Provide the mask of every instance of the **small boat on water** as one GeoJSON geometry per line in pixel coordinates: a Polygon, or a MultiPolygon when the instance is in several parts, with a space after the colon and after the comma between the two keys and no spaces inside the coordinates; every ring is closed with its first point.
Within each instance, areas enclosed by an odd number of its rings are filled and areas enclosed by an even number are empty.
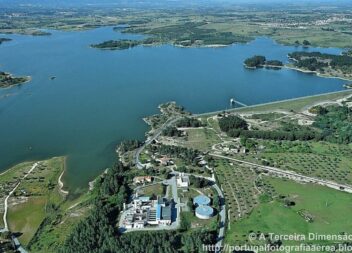
{"type": "Polygon", "coordinates": [[[352,89],[352,82],[351,84],[346,84],[342,86],[347,89],[352,89]]]}

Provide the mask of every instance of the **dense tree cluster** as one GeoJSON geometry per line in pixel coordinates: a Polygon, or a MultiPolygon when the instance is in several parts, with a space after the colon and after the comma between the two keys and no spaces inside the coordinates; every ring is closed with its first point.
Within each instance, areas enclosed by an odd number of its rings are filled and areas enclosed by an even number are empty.
{"type": "Polygon", "coordinates": [[[162,130],[162,134],[163,136],[176,137],[181,137],[182,135],[182,131],[178,130],[175,126],[170,126],[168,127],[167,127],[162,130]]]}
{"type": "Polygon", "coordinates": [[[267,60],[265,64],[271,66],[279,66],[277,67],[283,66],[283,62],[278,60],[267,60]]]}
{"type": "Polygon", "coordinates": [[[248,125],[246,121],[243,119],[239,117],[234,115],[229,115],[231,116],[226,116],[219,119],[219,125],[221,130],[225,132],[229,132],[230,130],[239,129],[244,130],[248,129],[248,125]]]}
{"type": "Polygon", "coordinates": [[[117,49],[122,50],[132,48],[141,44],[141,41],[131,40],[110,40],[97,44],[90,45],[93,46],[91,47],[102,49],[117,49]]]}
{"type": "Polygon", "coordinates": [[[299,140],[303,141],[315,139],[318,140],[322,137],[321,136],[318,132],[310,130],[297,130],[293,131],[275,130],[271,131],[267,130],[249,130],[233,129],[226,133],[230,136],[233,137],[254,138],[258,139],[279,140],[287,140],[292,141],[299,140]]]}
{"type": "Polygon", "coordinates": [[[322,130],[322,138],[327,141],[347,144],[352,142],[352,110],[346,106],[330,106],[322,110],[318,110],[318,115],[313,125],[314,126],[322,130]]]}
{"type": "Polygon", "coordinates": [[[126,202],[130,191],[128,184],[129,180],[128,174],[129,172],[129,168],[122,165],[123,164],[119,162],[96,182],[95,189],[97,195],[94,201],[93,208],[88,216],[77,225],[67,239],[61,252],[65,253],[92,252],[100,253],[107,252],[115,252],[119,247],[118,239],[116,237],[117,233],[115,225],[117,221],[118,215],[123,203],[126,202]]]}
{"type": "Polygon", "coordinates": [[[277,60],[267,60],[265,56],[261,56],[257,55],[246,59],[244,62],[245,66],[250,68],[254,68],[268,66],[275,67],[279,67],[283,66],[283,63],[281,61],[277,60]]]}
{"type": "Polygon", "coordinates": [[[153,152],[158,152],[162,155],[170,156],[172,157],[181,158],[185,161],[191,164],[195,164],[196,162],[196,158],[201,154],[198,150],[187,148],[179,146],[165,145],[161,145],[157,147],[151,147],[151,148],[153,152]]]}
{"type": "Polygon", "coordinates": [[[252,58],[247,58],[244,62],[245,66],[250,67],[256,67],[263,66],[265,63],[266,62],[266,58],[263,56],[255,55],[257,56],[250,57],[252,58]]]}
{"type": "Polygon", "coordinates": [[[312,44],[307,40],[303,40],[302,44],[305,46],[308,46],[312,44]]]}
{"type": "Polygon", "coordinates": [[[338,55],[316,52],[294,52],[289,54],[290,58],[295,60],[295,66],[308,69],[313,71],[319,69],[326,67],[330,67],[334,69],[338,69],[344,72],[348,71],[352,72],[352,57],[347,54],[338,55]]]}
{"type": "Polygon", "coordinates": [[[206,187],[210,185],[210,181],[204,178],[196,177],[192,175],[189,177],[190,183],[190,184],[196,188],[202,188],[206,187]]]}
{"type": "Polygon", "coordinates": [[[122,141],[119,146],[120,151],[124,153],[124,152],[131,151],[136,149],[142,145],[142,142],[138,140],[124,140],[126,141],[122,141]]]}
{"type": "Polygon", "coordinates": [[[179,127],[199,127],[203,126],[202,122],[199,120],[194,118],[186,117],[184,118],[183,118],[178,121],[177,120],[176,126],[179,127]]]}

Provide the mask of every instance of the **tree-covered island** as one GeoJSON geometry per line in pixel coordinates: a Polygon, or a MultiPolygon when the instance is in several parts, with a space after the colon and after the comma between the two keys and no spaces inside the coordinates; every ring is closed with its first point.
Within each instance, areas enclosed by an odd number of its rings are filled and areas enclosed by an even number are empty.
{"type": "Polygon", "coordinates": [[[132,48],[141,44],[142,44],[142,41],[132,40],[111,40],[96,44],[92,44],[91,47],[100,49],[119,50],[123,50],[127,49],[132,48]]]}
{"type": "Polygon", "coordinates": [[[0,88],[6,88],[24,83],[30,80],[30,78],[29,76],[25,76],[17,77],[14,76],[9,73],[8,73],[1,71],[0,72],[0,88]]]}
{"type": "Polygon", "coordinates": [[[281,61],[277,60],[267,60],[265,56],[255,55],[255,56],[248,58],[244,61],[244,66],[247,68],[258,68],[262,67],[278,69],[282,67],[283,67],[283,63],[281,61]]]}

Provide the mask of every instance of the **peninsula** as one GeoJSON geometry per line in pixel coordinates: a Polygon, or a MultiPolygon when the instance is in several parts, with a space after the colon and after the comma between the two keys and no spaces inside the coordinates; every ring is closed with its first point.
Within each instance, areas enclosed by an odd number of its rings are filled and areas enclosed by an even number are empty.
{"type": "Polygon", "coordinates": [[[307,71],[315,73],[322,76],[331,77],[336,77],[348,80],[352,80],[352,58],[350,51],[344,54],[338,55],[316,52],[294,52],[288,55],[289,59],[293,61],[293,63],[287,66],[297,68],[297,70],[308,72],[307,71]]]}
{"type": "Polygon", "coordinates": [[[4,72],[0,71],[0,88],[8,88],[17,85],[22,84],[31,80],[32,79],[28,76],[24,76],[18,77],[14,76],[9,73],[4,72]]]}
{"type": "Polygon", "coordinates": [[[351,53],[352,52],[348,51],[340,55],[338,55],[316,52],[295,52],[288,54],[288,57],[291,62],[292,63],[284,64],[280,61],[276,60],[266,60],[265,56],[258,55],[248,58],[244,61],[244,67],[251,69],[255,69],[264,67],[267,68],[279,69],[284,68],[292,69],[306,73],[314,73],[318,75],[318,76],[338,78],[346,80],[352,80],[352,58],[351,53]]]}

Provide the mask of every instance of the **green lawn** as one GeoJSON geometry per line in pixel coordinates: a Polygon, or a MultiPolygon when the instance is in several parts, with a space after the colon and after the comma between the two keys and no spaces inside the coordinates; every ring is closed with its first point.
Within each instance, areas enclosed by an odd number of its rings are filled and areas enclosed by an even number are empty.
{"type": "Polygon", "coordinates": [[[187,141],[184,143],[187,147],[204,151],[211,149],[211,146],[215,143],[217,143],[221,141],[220,139],[214,130],[206,128],[201,128],[197,129],[192,129],[186,130],[187,134],[187,141]]]}

